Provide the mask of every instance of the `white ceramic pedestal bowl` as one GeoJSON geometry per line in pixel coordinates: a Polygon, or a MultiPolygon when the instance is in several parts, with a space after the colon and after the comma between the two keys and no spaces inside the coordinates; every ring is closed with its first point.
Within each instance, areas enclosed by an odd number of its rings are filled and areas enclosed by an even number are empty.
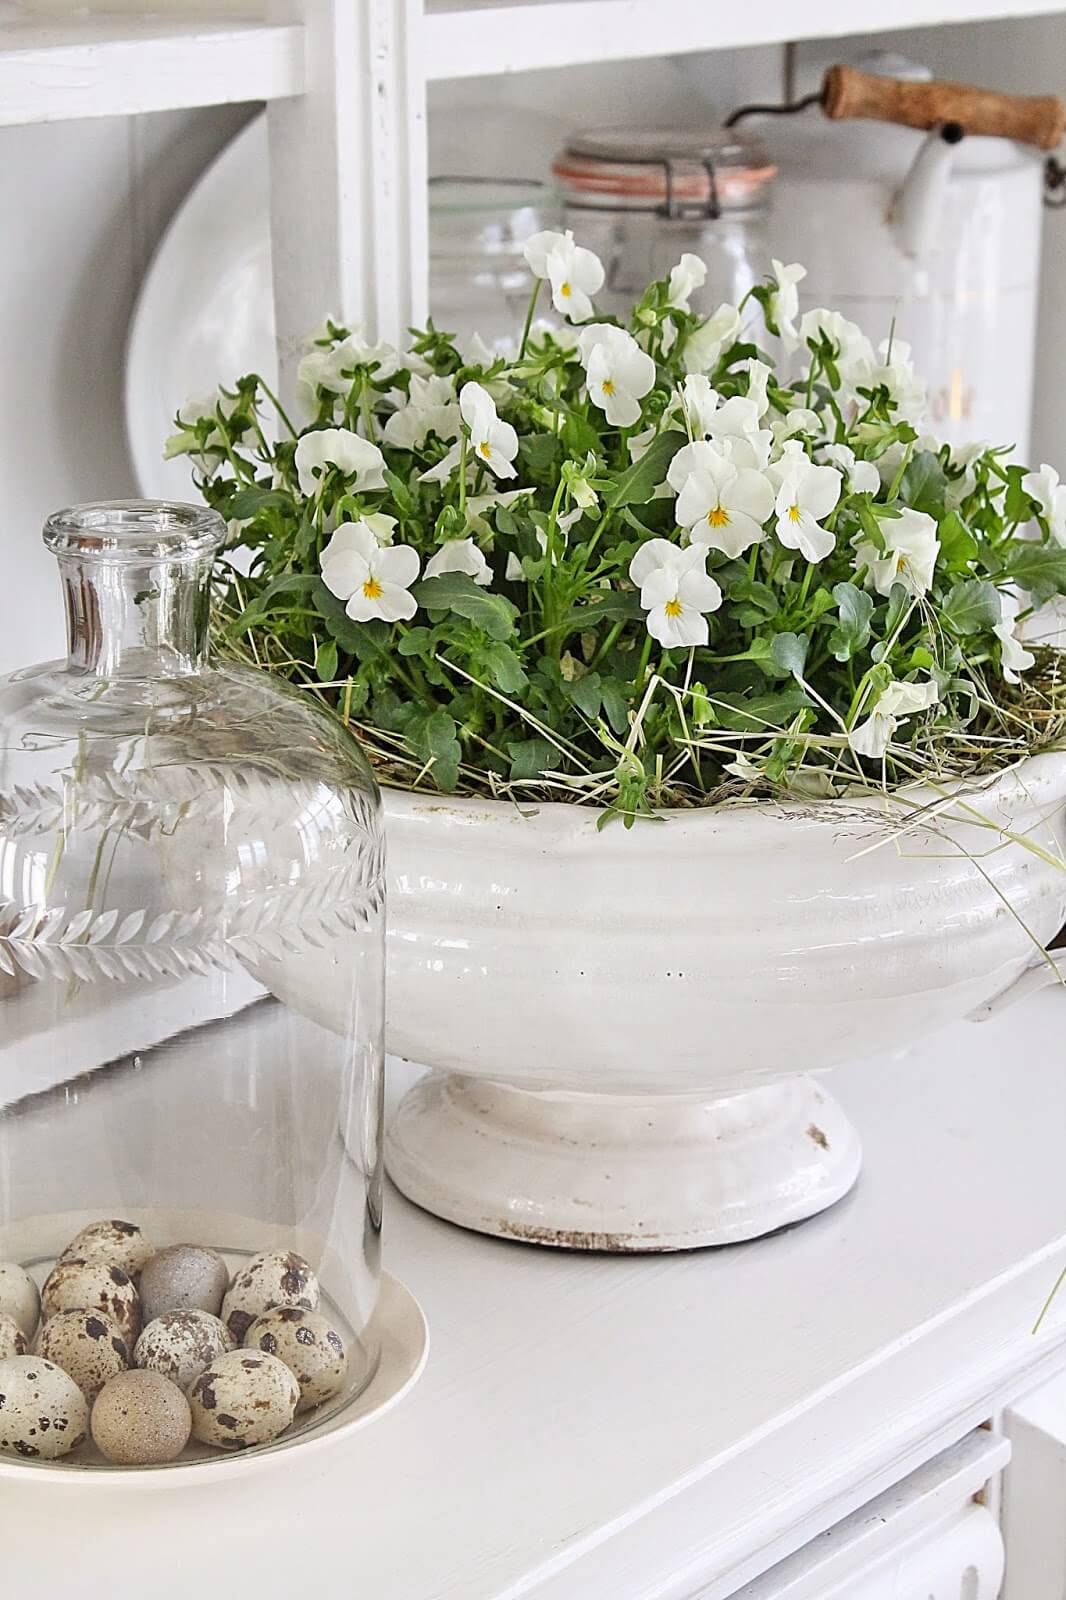
{"type": "Polygon", "coordinates": [[[398,1186],[421,1206],[474,1230],[547,1244],[628,1251],[675,1249],[746,1239],[818,1212],[848,1192],[860,1169],[860,1141],[839,1107],[810,1073],[906,1044],[975,1011],[1018,979],[1066,919],[1066,762],[1055,753],[950,800],[920,789],[905,796],[791,806],[762,803],[597,829],[596,813],[559,803],[521,810],[515,805],[387,792],[390,1051],[435,1069],[407,1093],[387,1137],[387,1165],[398,1186]]]}
{"type": "MultiPolygon", "coordinates": [[[[529,807],[390,790],[385,795],[389,899],[387,1039],[389,1051],[433,1069],[405,1097],[386,1137],[387,1168],[402,1191],[432,1212],[479,1231],[546,1244],[625,1251],[678,1249],[746,1239],[815,1214],[847,1193],[860,1171],[859,1137],[813,1073],[907,1044],[983,1007],[1035,966],[1054,976],[1039,950],[1066,921],[1066,755],[1049,753],[952,798],[919,788],[905,794],[786,806],[768,801],[598,828],[595,810],[558,803],[529,807]]],[[[313,952],[259,965],[256,974],[284,998],[329,1025],[345,1025],[313,952]]]]}

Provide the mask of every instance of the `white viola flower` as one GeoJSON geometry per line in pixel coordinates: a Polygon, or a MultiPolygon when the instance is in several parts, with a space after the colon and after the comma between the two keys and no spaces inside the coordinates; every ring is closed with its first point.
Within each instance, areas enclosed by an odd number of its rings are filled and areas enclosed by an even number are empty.
{"type": "Polygon", "coordinates": [[[452,341],[465,366],[483,368],[492,367],[500,353],[489,346],[479,333],[473,332],[454,336],[452,341]]]}
{"type": "Polygon", "coordinates": [[[875,463],[857,459],[853,450],[848,446],[841,444],[826,445],[823,453],[827,459],[842,471],[849,494],[876,494],[881,486],[881,478],[875,463]]]}
{"type": "Polygon", "coordinates": [[[916,426],[926,418],[927,402],[926,380],[916,371],[910,356],[910,345],[901,340],[883,340],[878,348],[877,358],[859,363],[850,373],[851,386],[874,389],[882,386],[886,388],[893,403],[896,420],[905,420],[916,426]]]}
{"type": "Polygon", "coordinates": [[[671,271],[668,283],[667,303],[669,307],[685,311],[690,309],[690,299],[693,292],[705,284],[707,276],[707,267],[703,260],[694,254],[687,252],[682,254],[680,260],[671,271]]]}
{"type": "Polygon", "coordinates": [[[974,462],[991,448],[988,441],[974,441],[951,449],[950,466],[957,472],[961,472],[961,476],[950,480],[945,489],[945,504],[948,509],[958,508],[972,493],[976,485],[976,475],[974,469],[974,462]]]}
{"type": "Polygon", "coordinates": [[[346,394],[350,391],[357,369],[375,367],[373,382],[382,383],[399,371],[405,360],[394,346],[385,342],[369,344],[356,332],[349,335],[327,350],[316,344],[301,360],[297,369],[297,381],[312,390],[320,388],[336,394],[346,394]]]}
{"type": "Polygon", "coordinates": [[[710,635],[706,615],[721,607],[723,596],[719,585],[706,571],[707,549],[694,543],[683,549],[665,539],[655,538],[644,543],[633,556],[629,570],[630,580],[640,588],[640,603],[647,613],[646,624],[649,635],[666,648],[691,647],[707,644],[710,635]]]}
{"type": "Polygon", "coordinates": [[[1022,478],[1022,489],[1036,504],[1049,529],[1051,536],[1059,545],[1066,546],[1066,485],[1060,483],[1059,474],[1053,467],[1044,463],[1037,472],[1030,472],[1022,478]]]}
{"type": "Polygon", "coordinates": [[[688,334],[681,352],[685,367],[688,372],[708,373],[715,368],[723,351],[735,341],[740,328],[740,313],[737,307],[723,302],[711,316],[688,334]]]}
{"type": "Polygon", "coordinates": [[[872,542],[862,541],[856,546],[855,565],[868,567],[866,584],[887,597],[896,583],[902,584],[912,595],[923,596],[931,586],[940,549],[937,523],[931,516],[910,508],[902,508],[898,516],[880,520],[879,525],[884,539],[885,549],[883,555],[872,542]]]}
{"type": "Polygon", "coordinates": [[[225,420],[229,420],[238,402],[219,391],[212,395],[187,399],[176,415],[180,430],[167,438],[164,448],[164,460],[188,453],[192,455],[196,466],[202,471],[209,471],[212,465],[208,458],[202,454],[197,442],[196,425],[207,418],[214,419],[216,424],[208,434],[203,449],[224,449],[224,438],[217,425],[219,412],[225,420]]]}
{"type": "Polygon", "coordinates": [[[453,378],[433,375],[427,378],[412,374],[407,402],[387,419],[383,433],[384,441],[394,447],[412,450],[420,448],[431,432],[443,440],[456,439],[460,430],[460,415],[453,378]]]}
{"type": "Polygon", "coordinates": [[[408,546],[381,547],[365,519],[356,522],[341,524],[321,553],[320,562],[324,584],[338,598],[345,602],[346,613],[353,621],[364,622],[376,619],[392,622],[414,616],[418,607],[409,590],[419,575],[420,563],[417,553],[408,546]]]}
{"type": "Polygon", "coordinates": [[[817,343],[827,337],[836,350],[835,363],[843,381],[852,386],[877,364],[872,344],[860,328],[837,312],[822,308],[817,308],[804,314],[799,323],[799,341],[806,347],[811,339],[817,343]]]}
{"type": "Polygon", "coordinates": [[[1018,684],[1021,680],[1021,675],[1033,666],[1036,658],[1021,642],[1018,619],[1023,606],[1019,595],[1012,589],[1000,593],[1001,617],[994,630],[1001,646],[1001,667],[1005,681],[1011,684],[1018,684]]]}
{"type": "Polygon", "coordinates": [[[799,311],[798,283],[807,276],[807,269],[798,263],[785,265],[774,257],[772,264],[775,285],[770,297],[770,314],[787,348],[793,347],[797,339],[795,320],[799,311]]]}
{"type": "Polygon", "coordinates": [[[296,445],[294,460],[301,492],[309,497],[315,493],[330,466],[335,467],[347,478],[353,480],[347,487],[356,493],[383,489],[385,461],[381,451],[375,444],[346,428],[325,428],[305,434],[296,445]]]}
{"type": "Polygon", "coordinates": [[[769,407],[768,392],[768,381],[773,374],[771,367],[757,358],[749,358],[746,364],[749,382],[747,398],[757,409],[758,419],[762,419],[769,407]]]}
{"type": "Polygon", "coordinates": [[[722,401],[709,418],[709,434],[736,465],[762,470],[768,465],[773,439],[770,429],[762,427],[758,401],[745,396],[738,395],[722,401]]]}
{"type": "Polygon", "coordinates": [[[488,588],[492,582],[492,571],[484,555],[472,537],[448,540],[431,558],[426,566],[424,575],[428,578],[451,572],[458,572],[471,577],[476,584],[488,588]]]}
{"type": "Polygon", "coordinates": [[[776,531],[780,542],[788,548],[798,550],[808,562],[817,562],[828,556],[835,546],[835,535],[821,526],[821,521],[832,512],[839,499],[842,479],[836,468],[814,464],[797,441],[785,443],[782,458],[771,466],[770,472],[777,485],[776,504],[776,531]]]}
{"type": "Polygon", "coordinates": [[[934,680],[930,679],[923,683],[894,681],[883,690],[875,703],[871,714],[848,733],[848,742],[854,753],[872,759],[883,758],[901,720],[929,709],[939,701],[939,690],[934,680]]]}
{"type": "Polygon", "coordinates": [[[518,450],[518,438],[513,426],[498,417],[495,404],[488,392],[477,382],[469,382],[464,385],[458,400],[462,418],[469,428],[472,451],[476,460],[487,465],[497,478],[514,477],[515,473],[513,462],[518,450]]]}
{"type": "Polygon", "coordinates": [[[711,442],[699,441],[684,447],[674,456],[668,474],[669,484],[679,491],[675,514],[680,527],[687,529],[692,543],[719,550],[733,559],[766,536],[763,526],[774,510],[774,489],[762,472],[737,466],[711,442]]]}
{"type": "Polygon", "coordinates": [[[366,513],[359,520],[369,527],[380,545],[387,545],[392,543],[397,523],[396,519],[383,513],[366,513]]]}
{"type": "Polygon", "coordinates": [[[812,435],[822,432],[822,425],[816,412],[807,407],[796,407],[789,410],[784,417],[776,416],[769,422],[775,445],[783,445],[786,440],[800,433],[812,435]]]}
{"type": "Polygon", "coordinates": [[[712,386],[709,378],[705,374],[691,373],[685,378],[681,391],[682,407],[688,422],[689,430],[693,439],[705,439],[711,433],[711,421],[721,400],[720,394],[712,386]]]}
{"type": "Polygon", "coordinates": [[[656,375],[655,361],[640,348],[635,339],[621,328],[607,324],[593,324],[582,330],[578,344],[580,356],[585,369],[589,397],[604,412],[608,422],[617,427],[629,427],[639,421],[641,413],[640,401],[653,387],[656,375]]]}
{"type": "Polygon", "coordinates": [[[593,313],[592,296],[599,292],[605,277],[603,264],[594,252],[576,244],[571,229],[562,233],[545,230],[530,237],[523,246],[524,257],[534,275],[550,283],[555,310],[573,322],[585,322],[593,313]]]}

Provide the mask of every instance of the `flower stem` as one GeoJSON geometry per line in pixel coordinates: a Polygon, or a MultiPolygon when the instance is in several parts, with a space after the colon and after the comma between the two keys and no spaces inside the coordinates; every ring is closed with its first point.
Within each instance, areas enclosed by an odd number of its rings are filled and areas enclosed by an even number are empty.
{"type": "Polygon", "coordinates": [[[519,362],[523,359],[525,352],[541,288],[542,280],[538,278],[535,282],[534,288],[530,298],[517,358],[519,362]]]}

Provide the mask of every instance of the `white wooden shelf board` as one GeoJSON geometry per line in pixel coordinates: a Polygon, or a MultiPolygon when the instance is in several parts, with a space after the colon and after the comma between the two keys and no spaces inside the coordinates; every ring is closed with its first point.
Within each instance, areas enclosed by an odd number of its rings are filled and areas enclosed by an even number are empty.
{"type": "MultiPolygon", "coordinates": [[[[863,17],[853,0],[812,0],[800,7],[791,0],[760,0],[758,5],[725,5],[706,0],[502,0],[427,0],[421,43],[424,69],[429,79],[451,79],[615,60],[632,59],[850,35],[873,22],[882,30],[976,21],[1018,14],[1008,0],[896,0],[874,18],[863,17]]],[[[1034,16],[1062,11],[1062,0],[1027,0],[1023,13],[1034,16]]]]}
{"type": "Polygon", "coordinates": [[[6,1483],[0,1506],[5,1589],[22,1600],[97,1600],[114,1570],[152,1572],[152,1600],[187,1600],[205,1571],[219,1594],[236,1586],[260,1600],[287,1600],[297,1592],[380,1600],[596,1600],[720,1600],[961,1438],[1011,1396],[1064,1366],[1066,1293],[1034,1337],[1034,1321],[1066,1256],[1066,1195],[1062,1143],[1066,1117],[1066,991],[1051,991],[984,1025],[963,1024],[911,1052],[835,1074],[833,1086],[863,1136],[867,1164],[854,1195],[819,1218],[751,1245],[660,1258],[578,1257],[478,1237],[434,1220],[392,1194],[386,1212],[386,1263],[423,1302],[432,1339],[428,1371],[401,1408],[334,1449],[243,1480],[136,1493],[6,1483]]]}
{"type": "Polygon", "coordinates": [[[304,30],[300,25],[272,25],[175,17],[84,15],[52,19],[0,7],[0,126],[138,113],[246,101],[268,100],[300,94],[305,87],[304,30]]]}

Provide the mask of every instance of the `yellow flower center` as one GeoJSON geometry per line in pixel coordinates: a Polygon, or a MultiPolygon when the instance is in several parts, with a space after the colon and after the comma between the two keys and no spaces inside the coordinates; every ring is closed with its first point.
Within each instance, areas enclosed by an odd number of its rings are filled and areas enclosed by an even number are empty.
{"type": "Polygon", "coordinates": [[[801,508],[797,503],[793,503],[788,509],[788,517],[794,523],[798,523],[801,519],[801,508]]]}
{"type": "Polygon", "coordinates": [[[491,449],[487,440],[482,440],[478,446],[478,449],[483,458],[488,459],[491,453],[491,449]]]}
{"type": "Polygon", "coordinates": [[[897,556],[896,565],[896,573],[901,573],[906,569],[906,559],[904,555],[901,554],[897,556]]]}
{"type": "Polygon", "coordinates": [[[381,598],[383,594],[383,590],[382,586],[374,576],[370,575],[362,586],[364,597],[370,600],[375,600],[381,598]]]}
{"type": "Polygon", "coordinates": [[[667,616],[673,618],[681,617],[682,611],[682,606],[678,597],[665,602],[664,610],[667,616]]]}
{"type": "Polygon", "coordinates": [[[568,281],[562,283],[560,287],[560,294],[565,299],[570,298],[572,291],[570,283],[568,281]]]}
{"type": "Polygon", "coordinates": [[[608,378],[603,381],[602,386],[602,391],[604,395],[611,396],[614,392],[615,387],[612,380],[608,378]]]}
{"type": "Polygon", "coordinates": [[[714,507],[708,512],[707,519],[710,526],[716,528],[720,528],[729,524],[730,518],[728,512],[719,505],[714,507]]]}

